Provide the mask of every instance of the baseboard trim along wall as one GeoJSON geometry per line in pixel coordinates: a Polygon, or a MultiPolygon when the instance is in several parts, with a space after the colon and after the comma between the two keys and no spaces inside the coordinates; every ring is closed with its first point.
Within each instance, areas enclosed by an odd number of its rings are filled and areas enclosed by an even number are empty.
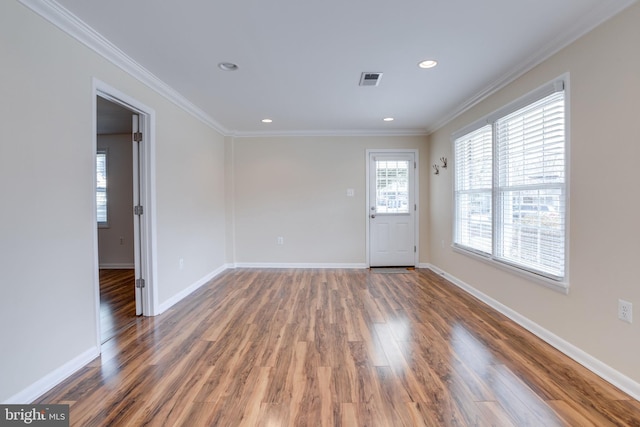
{"type": "Polygon", "coordinates": [[[6,400],[3,404],[24,404],[33,402],[48,391],[66,379],[100,355],[100,349],[97,347],[92,347],[35,382],[20,392],[6,400]]]}
{"type": "Polygon", "coordinates": [[[98,269],[135,269],[135,265],[134,264],[124,263],[108,263],[104,264],[100,264],[98,269]]]}
{"type": "Polygon", "coordinates": [[[158,315],[164,312],[198,289],[229,268],[228,264],[225,264],[220,267],[212,272],[203,277],[191,285],[159,305],[158,310],[154,315],[158,315]]]}
{"type": "Polygon", "coordinates": [[[534,322],[457,278],[430,264],[421,264],[420,268],[428,268],[445,278],[456,286],[480,300],[510,319],[594,373],[633,397],[640,401],[640,384],[601,361],[534,322]]]}

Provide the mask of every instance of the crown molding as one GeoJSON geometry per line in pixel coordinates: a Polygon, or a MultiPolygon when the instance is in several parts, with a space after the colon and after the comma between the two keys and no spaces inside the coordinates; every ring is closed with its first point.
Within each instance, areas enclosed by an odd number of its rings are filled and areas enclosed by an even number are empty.
{"type": "Polygon", "coordinates": [[[433,125],[427,128],[427,134],[433,133],[498,91],[516,80],[563,49],[633,4],[638,0],[622,0],[617,2],[612,6],[611,2],[602,2],[588,14],[568,28],[551,42],[529,57],[527,61],[523,62],[491,83],[444,116],[433,125]]]}
{"type": "Polygon", "coordinates": [[[427,129],[399,129],[387,130],[355,129],[353,130],[299,130],[281,131],[277,130],[271,131],[237,131],[228,135],[236,138],[249,137],[310,137],[321,136],[328,137],[361,136],[428,136],[427,129]]]}
{"type": "Polygon", "coordinates": [[[185,111],[223,135],[228,135],[229,131],[214,119],[148,70],[134,60],[79,18],[53,0],[17,0],[22,4],[101,56],[139,81],[166,98],[185,111]]]}

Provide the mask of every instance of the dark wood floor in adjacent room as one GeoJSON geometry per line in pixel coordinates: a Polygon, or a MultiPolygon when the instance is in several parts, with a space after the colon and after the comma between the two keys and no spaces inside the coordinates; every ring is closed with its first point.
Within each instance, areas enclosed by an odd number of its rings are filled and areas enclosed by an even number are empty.
{"type": "Polygon", "coordinates": [[[100,290],[101,343],[103,343],[112,338],[122,330],[136,321],[135,292],[135,270],[131,269],[103,269],[99,270],[100,290]]]}
{"type": "Polygon", "coordinates": [[[361,426],[640,426],[640,403],[603,380],[430,271],[421,269],[401,274],[378,274],[365,270],[268,270],[230,269],[159,317],[138,319],[104,344],[101,356],[41,398],[40,403],[70,403],[71,426],[79,426],[361,426]]]}

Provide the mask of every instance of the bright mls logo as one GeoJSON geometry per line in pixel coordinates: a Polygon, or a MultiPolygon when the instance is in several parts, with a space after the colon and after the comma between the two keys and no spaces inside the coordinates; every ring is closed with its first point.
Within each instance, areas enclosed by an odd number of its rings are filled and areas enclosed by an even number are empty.
{"type": "Polygon", "coordinates": [[[58,405],[0,405],[0,427],[9,426],[23,426],[27,425],[31,426],[50,427],[69,427],[69,405],[58,405]]]}

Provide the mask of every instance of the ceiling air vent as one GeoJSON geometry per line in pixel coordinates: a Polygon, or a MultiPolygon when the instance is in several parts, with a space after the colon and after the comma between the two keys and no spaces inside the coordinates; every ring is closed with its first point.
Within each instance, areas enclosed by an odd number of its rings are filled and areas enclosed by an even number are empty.
{"type": "Polygon", "coordinates": [[[381,72],[362,72],[361,77],[359,85],[362,86],[378,86],[379,83],[381,79],[383,73],[381,72]]]}

